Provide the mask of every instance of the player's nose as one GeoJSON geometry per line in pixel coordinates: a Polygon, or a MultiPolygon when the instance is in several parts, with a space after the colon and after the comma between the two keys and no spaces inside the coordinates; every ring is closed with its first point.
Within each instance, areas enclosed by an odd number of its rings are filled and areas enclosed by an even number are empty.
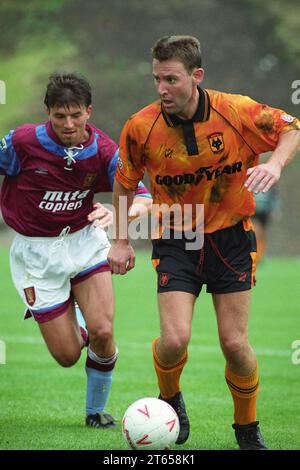
{"type": "Polygon", "coordinates": [[[70,116],[66,116],[65,123],[64,122],[64,127],[68,129],[72,129],[74,127],[74,123],[72,117],[70,116]]]}

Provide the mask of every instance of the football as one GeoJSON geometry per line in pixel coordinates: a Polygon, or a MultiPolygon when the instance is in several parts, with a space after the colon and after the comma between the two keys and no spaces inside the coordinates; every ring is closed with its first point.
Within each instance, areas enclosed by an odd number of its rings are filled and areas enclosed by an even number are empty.
{"type": "Polygon", "coordinates": [[[151,397],[147,397],[138,400],[129,406],[124,415],[122,422],[122,429],[123,435],[129,447],[133,449],[153,449],[158,450],[169,449],[175,442],[179,433],[179,422],[177,414],[171,406],[161,399],[151,397]]]}

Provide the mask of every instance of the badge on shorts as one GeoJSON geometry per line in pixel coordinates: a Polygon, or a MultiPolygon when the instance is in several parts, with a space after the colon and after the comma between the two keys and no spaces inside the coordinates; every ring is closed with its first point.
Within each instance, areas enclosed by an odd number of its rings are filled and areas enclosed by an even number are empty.
{"type": "Polygon", "coordinates": [[[169,280],[169,273],[161,273],[163,272],[159,273],[159,284],[161,287],[165,287],[168,284],[169,280]]]}
{"type": "Polygon", "coordinates": [[[33,286],[31,287],[24,288],[24,292],[26,297],[27,302],[30,306],[34,305],[36,299],[35,290],[33,286]]]}

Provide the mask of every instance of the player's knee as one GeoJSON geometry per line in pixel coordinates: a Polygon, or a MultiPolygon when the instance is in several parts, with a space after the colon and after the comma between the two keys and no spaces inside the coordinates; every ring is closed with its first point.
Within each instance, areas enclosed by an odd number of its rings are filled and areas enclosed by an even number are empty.
{"type": "Polygon", "coordinates": [[[225,357],[234,355],[238,355],[244,350],[246,345],[248,344],[246,339],[242,337],[236,338],[237,337],[233,338],[230,337],[226,337],[220,338],[221,346],[225,357]]]}
{"type": "Polygon", "coordinates": [[[163,337],[162,342],[162,348],[168,355],[180,358],[185,351],[188,345],[189,339],[189,335],[182,332],[182,333],[178,335],[174,335],[174,334],[163,337]]]}
{"type": "Polygon", "coordinates": [[[89,330],[89,334],[90,342],[93,343],[100,343],[104,345],[108,343],[112,340],[113,336],[113,328],[112,324],[108,324],[95,328],[91,328],[93,329],[89,330]]]}
{"type": "Polygon", "coordinates": [[[54,354],[53,355],[53,356],[60,366],[67,368],[73,366],[79,359],[81,354],[81,350],[79,348],[75,350],[65,351],[64,351],[54,354]]]}

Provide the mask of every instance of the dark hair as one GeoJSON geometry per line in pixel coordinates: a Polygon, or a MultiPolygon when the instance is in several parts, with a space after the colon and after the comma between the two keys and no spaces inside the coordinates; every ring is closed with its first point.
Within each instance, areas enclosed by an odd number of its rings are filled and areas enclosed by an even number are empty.
{"type": "Polygon", "coordinates": [[[69,107],[71,104],[84,105],[87,107],[91,104],[91,87],[88,81],[83,77],[76,73],[56,72],[50,76],[45,95],[44,102],[48,109],[56,105],[65,107],[69,107]]]}
{"type": "Polygon", "coordinates": [[[175,35],[171,36],[164,36],[157,41],[151,50],[153,58],[159,61],[164,61],[172,59],[177,59],[183,63],[187,71],[191,73],[194,68],[200,68],[202,63],[201,54],[201,48],[199,40],[193,36],[183,35],[175,35]]]}

